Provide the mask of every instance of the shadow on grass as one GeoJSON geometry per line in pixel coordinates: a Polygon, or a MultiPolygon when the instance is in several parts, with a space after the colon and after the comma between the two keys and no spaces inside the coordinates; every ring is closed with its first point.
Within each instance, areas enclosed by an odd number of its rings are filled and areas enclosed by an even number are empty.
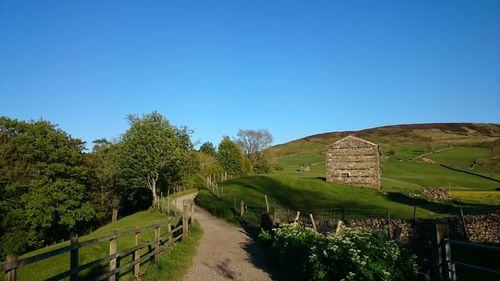
{"type": "Polygon", "coordinates": [[[411,206],[415,206],[421,209],[424,209],[438,214],[445,215],[460,215],[460,205],[465,215],[470,214],[478,214],[496,212],[494,211],[500,210],[500,206],[487,204],[467,203],[456,200],[454,200],[447,202],[437,202],[429,201],[425,199],[421,198],[414,198],[402,193],[392,192],[387,194],[387,198],[392,201],[395,202],[411,206]]]}

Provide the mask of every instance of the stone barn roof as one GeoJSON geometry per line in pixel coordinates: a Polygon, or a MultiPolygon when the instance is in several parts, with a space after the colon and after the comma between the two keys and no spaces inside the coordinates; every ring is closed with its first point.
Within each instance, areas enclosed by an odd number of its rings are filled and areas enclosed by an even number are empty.
{"type": "Polygon", "coordinates": [[[374,146],[378,146],[378,145],[369,141],[351,135],[348,136],[343,138],[329,145],[328,146],[328,147],[335,146],[341,143],[346,142],[359,142],[367,144],[374,146]]]}

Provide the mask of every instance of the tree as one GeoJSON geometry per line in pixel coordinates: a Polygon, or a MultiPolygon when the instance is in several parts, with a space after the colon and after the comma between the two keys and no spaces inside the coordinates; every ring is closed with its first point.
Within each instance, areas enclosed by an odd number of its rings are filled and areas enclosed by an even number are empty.
{"type": "Polygon", "coordinates": [[[122,139],[123,157],[124,163],[127,167],[129,171],[137,174],[138,180],[150,190],[152,195],[152,203],[153,207],[159,206],[158,188],[157,183],[161,176],[168,184],[172,184],[174,180],[178,180],[182,171],[183,161],[186,151],[190,145],[189,136],[186,132],[171,125],[167,119],[157,112],[152,112],[141,117],[134,115],[127,116],[131,127],[124,134],[122,139]]]}
{"type": "Polygon", "coordinates": [[[26,122],[0,117],[0,213],[0,255],[9,252],[20,252],[65,239],[77,233],[93,220],[95,213],[86,193],[87,176],[82,152],[84,143],[80,140],[72,138],[54,125],[44,120],[26,122]]]}
{"type": "Polygon", "coordinates": [[[237,143],[241,146],[245,155],[249,161],[252,169],[257,172],[269,171],[270,166],[269,162],[265,156],[265,151],[270,145],[273,141],[273,137],[267,129],[260,129],[258,130],[239,130],[237,143]]]}
{"type": "Polygon", "coordinates": [[[238,175],[243,173],[244,165],[244,157],[242,152],[240,148],[236,143],[232,141],[226,136],[224,136],[223,139],[218,146],[218,152],[216,156],[216,160],[223,169],[229,173],[234,175],[238,175]]]}
{"type": "Polygon", "coordinates": [[[206,154],[207,155],[214,157],[216,155],[216,151],[214,145],[210,142],[204,142],[200,147],[199,151],[206,154]]]}
{"type": "Polygon", "coordinates": [[[120,143],[107,141],[106,139],[94,140],[94,146],[92,152],[87,157],[87,164],[89,168],[89,177],[91,197],[95,206],[97,218],[104,223],[112,214],[112,222],[116,221],[118,217],[118,213],[124,190],[122,175],[122,171],[120,163],[120,143]]]}

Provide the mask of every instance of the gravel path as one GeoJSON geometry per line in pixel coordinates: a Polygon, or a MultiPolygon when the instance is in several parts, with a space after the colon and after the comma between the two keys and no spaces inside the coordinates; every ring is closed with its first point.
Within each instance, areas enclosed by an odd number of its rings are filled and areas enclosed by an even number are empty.
{"type": "MultiPolygon", "coordinates": [[[[211,215],[207,212],[199,207],[195,207],[195,219],[198,220],[204,232],[202,237],[191,267],[183,280],[188,281],[234,280],[272,280],[270,274],[266,272],[267,267],[265,263],[263,254],[259,248],[255,245],[244,229],[226,222],[211,215]]],[[[190,194],[178,198],[174,203],[178,209],[182,209],[183,201],[189,202],[193,200],[195,194],[190,194]]]]}

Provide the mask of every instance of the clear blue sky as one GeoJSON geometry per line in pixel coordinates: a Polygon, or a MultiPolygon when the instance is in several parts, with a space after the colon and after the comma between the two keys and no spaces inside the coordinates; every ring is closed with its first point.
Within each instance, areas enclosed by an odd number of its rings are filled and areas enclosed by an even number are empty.
{"type": "Polygon", "coordinates": [[[43,118],[49,120],[74,136],[89,142],[97,138],[118,136],[127,129],[126,115],[132,113],[142,114],[157,110],[176,125],[186,125],[195,130],[193,140],[219,142],[223,135],[235,136],[239,128],[250,129],[267,128],[275,137],[275,143],[281,143],[312,134],[330,131],[353,130],[390,124],[436,122],[481,122],[500,123],[500,0],[441,1],[437,0],[393,1],[372,0],[316,1],[231,0],[225,1],[43,1],[1,0],[0,5],[0,115],[26,120],[43,118]]]}

